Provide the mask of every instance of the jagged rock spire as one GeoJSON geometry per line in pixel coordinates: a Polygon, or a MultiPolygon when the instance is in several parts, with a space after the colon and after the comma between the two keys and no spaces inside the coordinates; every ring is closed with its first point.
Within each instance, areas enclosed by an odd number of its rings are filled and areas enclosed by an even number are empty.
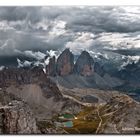
{"type": "Polygon", "coordinates": [[[89,76],[93,74],[94,72],[94,67],[93,69],[94,61],[93,59],[87,51],[83,51],[79,57],[78,58],[74,67],[74,73],[79,74],[85,76],[89,76]]]}
{"type": "Polygon", "coordinates": [[[74,65],[74,57],[72,53],[69,49],[65,49],[60,55],[57,60],[57,71],[58,75],[62,76],[67,75],[72,73],[74,65]]]}

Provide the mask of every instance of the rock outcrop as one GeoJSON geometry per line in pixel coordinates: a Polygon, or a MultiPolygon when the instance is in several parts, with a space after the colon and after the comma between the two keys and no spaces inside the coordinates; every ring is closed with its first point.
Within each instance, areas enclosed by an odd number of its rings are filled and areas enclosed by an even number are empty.
{"type": "Polygon", "coordinates": [[[47,75],[54,76],[56,76],[56,60],[54,55],[53,57],[49,59],[49,63],[46,68],[46,71],[47,75]]]}
{"type": "Polygon", "coordinates": [[[36,121],[29,107],[24,103],[20,101],[12,101],[9,105],[1,107],[0,108],[0,133],[3,134],[36,134],[40,133],[36,124],[36,121]]]}
{"type": "Polygon", "coordinates": [[[108,116],[108,120],[105,126],[99,133],[103,134],[140,134],[140,119],[139,121],[140,113],[140,106],[139,102],[137,102],[128,96],[126,95],[122,95],[120,94],[119,96],[115,96],[107,103],[105,108],[104,109],[105,114],[109,114],[111,116],[108,116]],[[107,108],[110,106],[110,107],[108,110],[107,108]]]}
{"type": "Polygon", "coordinates": [[[57,71],[58,75],[63,76],[71,74],[73,70],[74,64],[74,57],[72,53],[71,53],[69,49],[65,49],[60,55],[57,60],[57,71]]]}
{"type": "Polygon", "coordinates": [[[12,84],[30,84],[30,83],[38,81],[39,80],[35,77],[41,77],[39,78],[45,77],[45,75],[42,69],[43,68],[37,67],[33,67],[35,68],[9,68],[5,69],[2,71],[0,71],[0,86],[1,88],[7,86],[11,85],[12,84]]]}
{"type": "Polygon", "coordinates": [[[74,73],[79,74],[83,76],[88,76],[93,75],[94,71],[93,64],[94,66],[94,61],[92,57],[90,56],[88,52],[84,51],[83,51],[77,60],[75,65],[74,68],[74,73]]]}
{"type": "Polygon", "coordinates": [[[97,62],[95,62],[94,67],[94,71],[101,76],[104,76],[105,72],[102,66],[99,66],[101,65],[97,62]]]}

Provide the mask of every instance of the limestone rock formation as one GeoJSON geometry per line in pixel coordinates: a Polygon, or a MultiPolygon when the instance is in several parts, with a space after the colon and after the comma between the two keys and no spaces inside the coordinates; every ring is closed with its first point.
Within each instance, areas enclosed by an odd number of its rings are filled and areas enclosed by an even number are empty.
{"type": "Polygon", "coordinates": [[[37,129],[36,121],[29,107],[24,103],[20,101],[12,101],[9,105],[0,107],[0,133],[5,134],[38,134],[39,132],[38,127],[37,129]]]}
{"type": "Polygon", "coordinates": [[[37,67],[33,67],[35,68],[9,68],[5,69],[2,71],[0,71],[0,86],[1,88],[7,86],[11,85],[12,84],[31,84],[29,83],[37,81],[39,80],[35,77],[45,77],[45,75],[42,69],[43,68],[37,67]]]}
{"type": "Polygon", "coordinates": [[[77,60],[75,66],[74,67],[74,71],[77,75],[78,74],[85,76],[88,76],[93,75],[94,71],[93,64],[94,66],[94,61],[92,57],[90,56],[88,52],[84,51],[83,51],[77,60]]]}
{"type": "Polygon", "coordinates": [[[98,62],[95,62],[94,67],[94,71],[101,76],[104,76],[105,72],[103,68],[103,66],[102,68],[98,62]]]}
{"type": "Polygon", "coordinates": [[[74,57],[72,53],[71,53],[69,49],[65,49],[58,58],[57,61],[57,71],[58,75],[62,76],[71,74],[73,70],[74,64],[74,57]]]}
{"type": "Polygon", "coordinates": [[[47,75],[54,76],[56,75],[56,61],[55,56],[49,59],[49,63],[46,68],[47,74],[47,75]]]}

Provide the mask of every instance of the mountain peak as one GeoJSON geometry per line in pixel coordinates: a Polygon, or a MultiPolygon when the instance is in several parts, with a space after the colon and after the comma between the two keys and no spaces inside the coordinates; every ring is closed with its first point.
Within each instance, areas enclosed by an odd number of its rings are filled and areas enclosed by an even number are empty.
{"type": "Polygon", "coordinates": [[[55,56],[51,57],[49,60],[49,64],[46,66],[47,74],[51,76],[55,76],[56,74],[56,60],[55,56]]]}
{"type": "Polygon", "coordinates": [[[68,48],[64,50],[60,55],[57,60],[57,69],[58,75],[64,76],[65,75],[71,74],[73,70],[74,64],[74,54],[73,56],[72,52],[70,52],[69,48],[68,48]]]}
{"type": "Polygon", "coordinates": [[[81,55],[85,55],[90,56],[90,54],[86,51],[85,50],[81,52],[81,55]]]}
{"type": "Polygon", "coordinates": [[[70,49],[68,48],[67,48],[61,53],[70,53],[70,49]]]}
{"type": "Polygon", "coordinates": [[[93,59],[87,51],[83,51],[79,57],[78,58],[76,63],[74,67],[74,72],[81,75],[86,76],[88,76],[93,75],[94,71],[93,67],[94,63],[94,60],[93,59]]]}

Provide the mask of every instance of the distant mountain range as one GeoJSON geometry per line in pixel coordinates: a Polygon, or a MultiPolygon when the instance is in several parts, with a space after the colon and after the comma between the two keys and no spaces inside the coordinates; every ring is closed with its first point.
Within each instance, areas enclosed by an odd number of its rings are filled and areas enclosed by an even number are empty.
{"type": "MultiPolygon", "coordinates": [[[[120,69],[116,69],[112,68],[115,67],[110,63],[105,62],[104,58],[101,58],[100,57],[100,61],[99,61],[90,55],[90,53],[86,51],[82,51],[80,55],[75,57],[73,53],[68,49],[65,49],[60,55],[56,57],[54,54],[54,56],[46,55],[43,59],[37,60],[25,57],[27,61],[26,62],[23,56],[19,58],[18,58],[16,63],[15,63],[16,59],[9,58],[10,62],[9,63],[12,61],[14,62],[12,66],[6,66],[8,67],[1,66],[0,71],[0,75],[6,74],[8,70],[11,74],[8,73],[9,77],[12,77],[12,72],[17,74],[16,78],[17,77],[24,77],[33,71],[33,70],[42,71],[46,76],[51,77],[54,82],[58,82],[61,85],[68,88],[76,88],[74,87],[86,88],[111,89],[119,90],[127,92],[135,92],[139,93],[140,85],[140,61],[135,62],[127,63],[121,68],[120,69]],[[22,76],[20,75],[22,71],[24,71],[22,76]],[[17,67],[17,63],[18,61],[18,69],[17,67]]],[[[2,84],[4,80],[2,77],[5,77],[1,75],[1,82],[2,84]]]]}

